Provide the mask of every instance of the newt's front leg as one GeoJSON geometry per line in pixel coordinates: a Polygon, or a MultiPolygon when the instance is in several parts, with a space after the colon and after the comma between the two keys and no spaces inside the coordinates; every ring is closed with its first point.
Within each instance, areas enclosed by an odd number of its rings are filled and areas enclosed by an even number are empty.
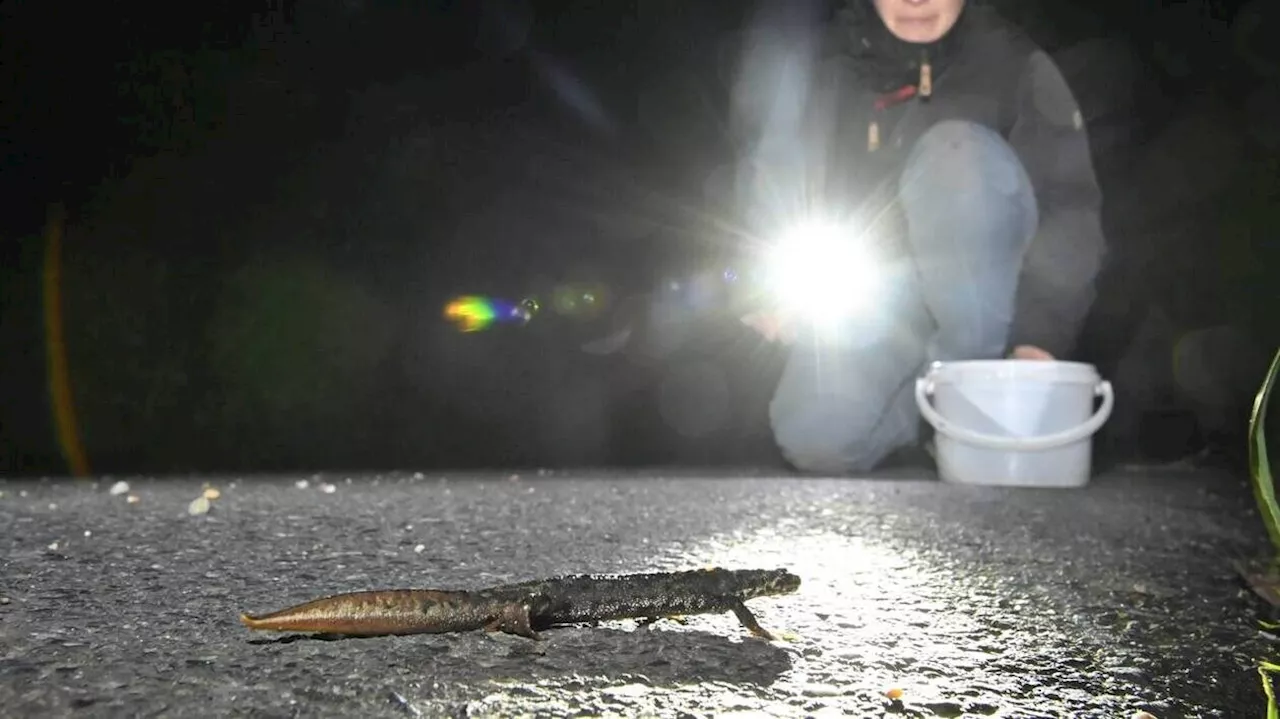
{"type": "Polygon", "coordinates": [[[735,615],[743,625],[747,628],[755,635],[771,641],[777,639],[774,635],[763,628],[742,600],[736,598],[731,600],[731,608],[735,615]]]}
{"type": "Polygon", "coordinates": [[[541,640],[540,636],[532,627],[529,605],[525,604],[512,603],[504,605],[498,616],[485,626],[485,630],[489,632],[501,631],[535,640],[541,640]]]}

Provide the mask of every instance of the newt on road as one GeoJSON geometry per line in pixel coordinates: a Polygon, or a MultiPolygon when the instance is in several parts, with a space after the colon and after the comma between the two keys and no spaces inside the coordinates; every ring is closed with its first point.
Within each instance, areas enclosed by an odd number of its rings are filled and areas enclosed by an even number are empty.
{"type": "Polygon", "coordinates": [[[578,574],[479,589],[450,591],[411,589],[353,592],[326,597],[263,615],[241,614],[241,623],[253,630],[308,632],[354,636],[374,636],[475,631],[500,631],[533,639],[540,638],[537,631],[560,625],[622,619],[656,619],[675,616],[732,612],[754,635],[772,640],[773,635],[760,626],[744,602],[755,598],[796,592],[802,580],[787,570],[734,570],[714,568],[704,570],[616,575],[578,574]]]}

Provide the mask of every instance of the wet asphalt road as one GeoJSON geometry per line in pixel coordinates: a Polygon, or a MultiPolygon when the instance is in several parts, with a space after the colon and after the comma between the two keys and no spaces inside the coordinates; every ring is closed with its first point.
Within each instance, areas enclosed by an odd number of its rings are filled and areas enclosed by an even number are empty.
{"type": "Polygon", "coordinates": [[[308,477],[245,478],[127,479],[135,499],[109,493],[112,482],[0,481],[0,714],[6,717],[97,716],[881,716],[1130,717],[1140,709],[1161,717],[1262,717],[1264,703],[1254,663],[1274,647],[1258,630],[1262,607],[1234,576],[1230,559],[1264,553],[1266,541],[1242,478],[1150,473],[1106,476],[1084,491],[1029,491],[964,488],[908,479],[846,481],[758,477],[591,475],[308,477]],[[279,641],[278,635],[251,634],[236,621],[239,611],[263,612],[332,592],[395,586],[468,587],[575,572],[631,572],[708,566],[788,567],[804,578],[799,594],[750,603],[764,626],[790,635],[772,643],[749,637],[730,613],[640,627],[629,621],[547,631],[542,642],[482,633],[369,639],[279,641]],[[207,515],[187,514],[205,481],[221,490],[207,515]],[[904,692],[899,703],[883,696],[894,687],[904,692]]]}

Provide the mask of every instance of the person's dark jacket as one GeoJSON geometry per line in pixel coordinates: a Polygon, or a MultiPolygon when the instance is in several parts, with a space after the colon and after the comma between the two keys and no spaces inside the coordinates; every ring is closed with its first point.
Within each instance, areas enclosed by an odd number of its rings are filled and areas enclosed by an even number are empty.
{"type": "MultiPolygon", "coordinates": [[[[970,1],[954,29],[941,41],[929,46],[910,45],[892,37],[868,0],[847,0],[830,29],[825,56],[813,69],[812,84],[805,99],[805,116],[791,127],[804,140],[780,143],[763,126],[755,156],[767,166],[770,156],[791,164],[795,174],[780,173],[777,177],[803,178],[795,192],[810,207],[817,196],[824,203],[873,207],[893,192],[904,161],[917,139],[934,124],[949,119],[969,120],[990,127],[1004,137],[1018,154],[1032,182],[1039,205],[1040,227],[1026,257],[1009,345],[1036,345],[1061,358],[1070,355],[1095,295],[1095,282],[1106,246],[1101,224],[1101,198],[1085,127],[1073,93],[1053,61],[1030,38],[988,8],[970,1]],[[921,97],[921,67],[929,65],[931,96],[921,97]],[[875,125],[879,146],[872,150],[870,130],[875,125]]],[[[771,188],[753,193],[770,192],[776,203],[779,187],[774,182],[771,188]]]]}

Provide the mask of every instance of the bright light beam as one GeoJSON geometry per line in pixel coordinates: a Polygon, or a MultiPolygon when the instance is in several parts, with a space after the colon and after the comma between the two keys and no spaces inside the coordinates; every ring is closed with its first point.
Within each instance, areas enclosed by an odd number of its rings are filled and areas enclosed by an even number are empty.
{"type": "Polygon", "coordinates": [[[882,269],[873,253],[865,246],[864,239],[849,227],[834,223],[815,221],[799,225],[785,234],[766,256],[764,271],[767,289],[785,313],[827,329],[870,310],[880,292],[882,269]]]}

